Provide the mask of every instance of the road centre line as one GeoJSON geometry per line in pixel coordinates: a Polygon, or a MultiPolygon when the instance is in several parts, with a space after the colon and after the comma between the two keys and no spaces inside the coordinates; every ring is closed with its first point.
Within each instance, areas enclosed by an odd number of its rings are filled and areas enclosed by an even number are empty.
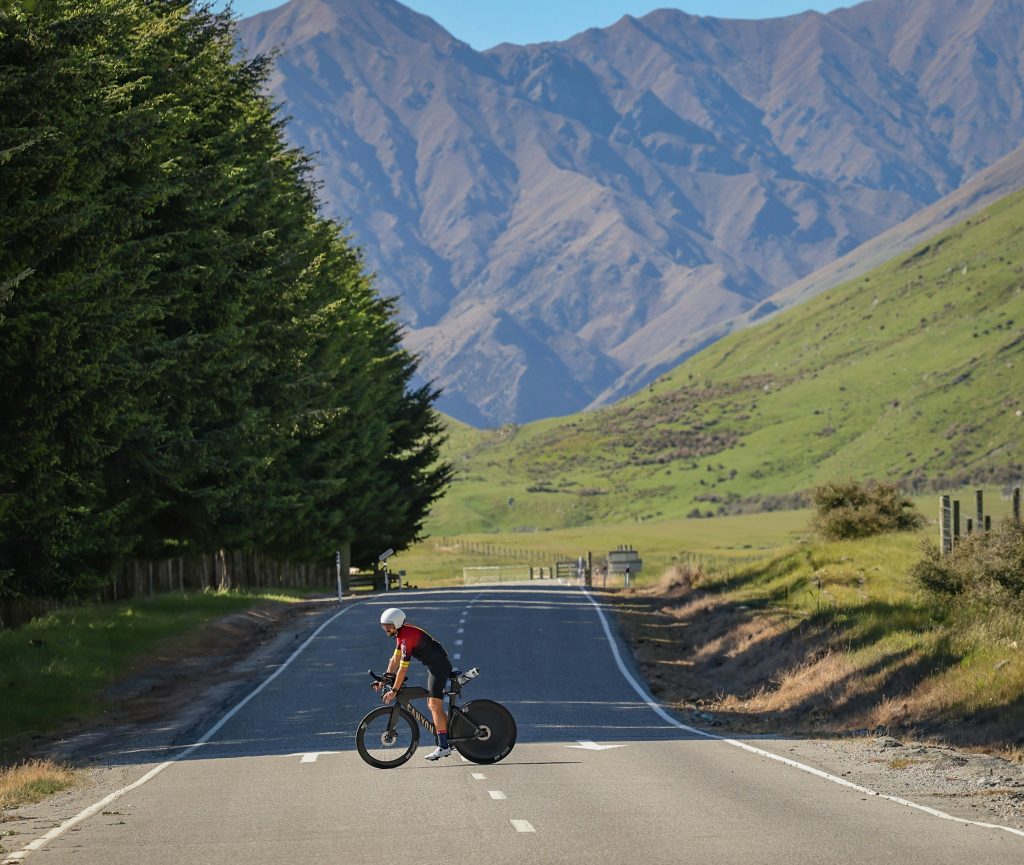
{"type": "Polygon", "coordinates": [[[781,763],[867,795],[876,797],[919,810],[939,818],[982,828],[1000,830],[1024,838],[1024,831],[1003,825],[981,822],[953,816],[939,810],[898,797],[881,793],[812,767],[734,739],[727,738],[686,725],[674,718],[638,683],[625,666],[603,610],[585,587],[580,589],[596,610],[619,671],[648,707],[669,724],[679,729],[698,736],[721,742],[781,763]]]}
{"type": "Polygon", "coordinates": [[[506,800],[507,798],[505,794],[501,791],[492,790],[488,792],[492,800],[506,800]]]}
{"type": "Polygon", "coordinates": [[[127,793],[143,785],[172,765],[188,757],[206,743],[233,717],[283,672],[310,644],[328,626],[355,606],[362,605],[365,601],[358,601],[345,606],[323,623],[265,680],[230,710],[196,742],[171,759],[155,767],[133,783],[110,794],[52,829],[44,835],[0,860],[0,865],[9,865],[23,860],[31,853],[39,849],[89,817],[97,813],[127,793]]]}
{"type": "Polygon", "coordinates": [[[486,780],[486,775],[479,773],[472,773],[471,777],[475,780],[486,780]]]}
{"type": "Polygon", "coordinates": [[[529,821],[513,819],[510,822],[517,832],[524,833],[532,833],[536,831],[535,829],[529,821]]]}

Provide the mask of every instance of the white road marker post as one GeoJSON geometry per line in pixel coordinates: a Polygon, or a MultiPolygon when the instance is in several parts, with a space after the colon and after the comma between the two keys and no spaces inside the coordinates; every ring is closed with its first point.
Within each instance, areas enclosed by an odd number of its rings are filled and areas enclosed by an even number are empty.
{"type": "Polygon", "coordinates": [[[341,575],[341,554],[340,549],[336,551],[336,565],[337,589],[339,604],[340,606],[343,602],[342,582],[341,575]]]}

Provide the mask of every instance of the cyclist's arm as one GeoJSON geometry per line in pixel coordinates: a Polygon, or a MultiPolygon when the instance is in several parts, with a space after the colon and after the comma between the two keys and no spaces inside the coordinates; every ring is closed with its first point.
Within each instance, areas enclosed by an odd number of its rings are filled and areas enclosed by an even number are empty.
{"type": "Polygon", "coordinates": [[[400,689],[407,674],[409,662],[403,655],[402,651],[396,648],[388,665],[387,672],[395,674],[396,677],[392,688],[396,691],[400,689]]]}
{"type": "Polygon", "coordinates": [[[393,688],[396,691],[400,689],[408,672],[409,660],[406,649],[403,644],[402,648],[397,647],[389,664],[389,672],[394,672],[396,676],[393,688]]]}
{"type": "Polygon", "coordinates": [[[401,688],[407,673],[408,665],[407,663],[405,664],[401,664],[398,669],[393,687],[396,692],[401,688]]]}

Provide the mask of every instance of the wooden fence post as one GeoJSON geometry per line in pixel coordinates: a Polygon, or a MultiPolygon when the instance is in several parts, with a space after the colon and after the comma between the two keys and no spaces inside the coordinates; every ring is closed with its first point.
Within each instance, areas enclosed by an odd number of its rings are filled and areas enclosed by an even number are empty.
{"type": "Polygon", "coordinates": [[[953,545],[951,525],[951,504],[949,495],[942,495],[940,498],[940,545],[943,554],[948,554],[952,552],[953,545]]]}
{"type": "Polygon", "coordinates": [[[1012,497],[1012,512],[1014,521],[1019,525],[1021,521],[1021,491],[1020,487],[1013,488],[1012,497]]]}
{"type": "Polygon", "coordinates": [[[351,543],[346,543],[341,545],[340,552],[340,568],[342,591],[344,595],[348,595],[351,591],[350,584],[351,554],[351,543]]]}
{"type": "Polygon", "coordinates": [[[227,590],[230,586],[228,570],[224,550],[220,549],[216,554],[215,564],[217,579],[217,587],[219,591],[227,590]]]}
{"type": "Polygon", "coordinates": [[[976,490],[976,519],[975,524],[978,531],[982,531],[985,525],[983,501],[983,490],[976,490]]]}

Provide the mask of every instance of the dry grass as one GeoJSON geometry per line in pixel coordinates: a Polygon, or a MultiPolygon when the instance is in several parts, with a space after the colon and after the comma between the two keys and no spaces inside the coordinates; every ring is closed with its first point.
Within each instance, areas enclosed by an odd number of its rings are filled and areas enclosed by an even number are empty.
{"type": "Polygon", "coordinates": [[[978,748],[1018,760],[1024,756],[1024,619],[1019,610],[969,604],[950,609],[929,607],[927,598],[913,591],[908,573],[915,542],[888,537],[840,544],[811,545],[781,559],[722,575],[669,568],[652,587],[607,593],[654,695],[683,711],[703,709],[731,728],[799,734],[855,731],[912,731],[915,738],[978,748]],[[832,576],[811,608],[795,603],[825,568],[848,571],[850,586],[832,576]],[[898,541],[908,546],[909,557],[894,546],[898,541]]]}
{"type": "Polygon", "coordinates": [[[672,597],[684,594],[702,582],[706,576],[702,565],[698,563],[686,563],[674,564],[664,571],[657,584],[651,589],[647,590],[647,593],[672,597]]]}
{"type": "Polygon", "coordinates": [[[77,774],[73,769],[45,760],[31,760],[26,762],[0,771],[0,808],[7,809],[37,802],[49,795],[68,788],[76,782],[77,774]]]}
{"type": "Polygon", "coordinates": [[[747,698],[728,697],[722,703],[721,708],[730,711],[740,710],[757,713],[785,713],[797,706],[806,706],[818,702],[825,702],[835,705],[845,702],[847,685],[856,669],[840,653],[828,652],[822,657],[801,663],[781,674],[778,678],[761,687],[754,696],[747,698]]]}

